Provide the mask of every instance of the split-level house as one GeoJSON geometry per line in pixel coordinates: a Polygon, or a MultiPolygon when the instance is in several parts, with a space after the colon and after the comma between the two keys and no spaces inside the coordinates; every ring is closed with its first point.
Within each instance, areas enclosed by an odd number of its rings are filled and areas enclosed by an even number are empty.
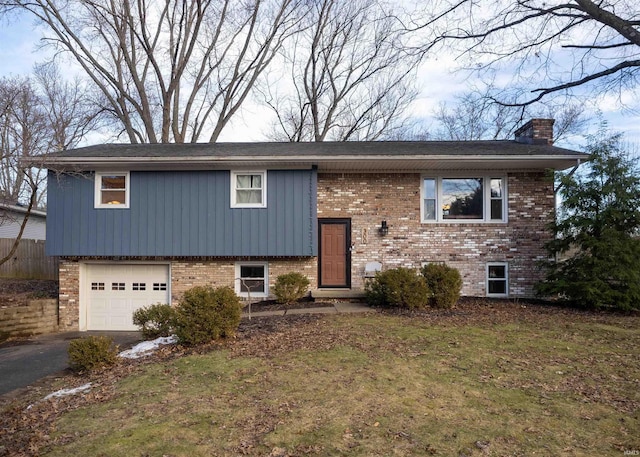
{"type": "Polygon", "coordinates": [[[487,141],[162,144],[112,144],[92,146],[48,155],[43,162],[49,170],[48,195],[47,254],[60,257],[60,328],[65,330],[132,329],[131,316],[135,308],[154,303],[177,303],[185,290],[197,285],[232,286],[240,296],[266,297],[277,275],[297,270],[308,277],[316,296],[328,291],[348,297],[363,291],[366,264],[379,261],[383,270],[399,266],[418,268],[428,262],[443,262],[459,270],[463,278],[463,296],[530,297],[541,274],[535,263],[546,256],[543,245],[552,235],[546,227],[555,215],[554,183],[551,171],[576,167],[587,155],[553,146],[552,134],[553,120],[535,118],[517,131],[515,140],[487,141]]]}

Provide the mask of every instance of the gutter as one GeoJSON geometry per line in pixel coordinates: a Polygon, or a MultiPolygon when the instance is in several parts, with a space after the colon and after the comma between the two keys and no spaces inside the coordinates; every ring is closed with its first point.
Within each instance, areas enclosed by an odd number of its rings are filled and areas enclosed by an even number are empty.
{"type": "MultiPolygon", "coordinates": [[[[581,164],[581,159],[577,159],[577,163],[576,164],[567,175],[567,177],[571,177],[576,172],[578,168],[581,164]]],[[[556,189],[555,187],[554,190],[554,197],[561,190],[564,184],[564,183],[561,182],[556,189]]]]}
{"type": "Polygon", "coordinates": [[[578,160],[578,167],[582,160],[572,155],[546,155],[517,156],[507,155],[401,155],[313,155],[282,156],[278,157],[261,155],[243,156],[201,156],[179,157],[147,157],[141,156],[129,157],[62,157],[32,161],[29,165],[41,168],[49,168],[54,169],[58,167],[77,169],[83,168],[88,169],[96,165],[108,165],[112,167],[138,165],[173,165],[196,164],[201,165],[212,164],[253,164],[257,162],[271,163],[275,165],[282,164],[302,163],[311,166],[324,163],[359,162],[384,162],[445,161],[455,162],[484,161],[511,161],[525,163],[532,161],[549,161],[578,160]]]}

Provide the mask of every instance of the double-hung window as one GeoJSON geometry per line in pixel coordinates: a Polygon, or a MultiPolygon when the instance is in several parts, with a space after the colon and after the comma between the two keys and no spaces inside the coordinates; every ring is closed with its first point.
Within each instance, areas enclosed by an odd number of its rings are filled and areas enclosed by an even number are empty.
{"type": "Polygon", "coordinates": [[[253,297],[267,297],[269,292],[268,277],[268,264],[264,262],[253,263],[246,263],[237,263],[235,267],[236,271],[236,284],[235,291],[238,296],[246,297],[250,294],[253,297]]]}
{"type": "Polygon", "coordinates": [[[94,204],[95,208],[129,208],[130,181],[128,172],[95,172],[95,195],[94,204]]]}
{"type": "Polygon", "coordinates": [[[486,267],[486,295],[489,297],[508,297],[508,263],[498,262],[495,263],[488,263],[486,267]]]}
{"type": "Polygon", "coordinates": [[[473,177],[432,177],[426,176],[422,178],[421,193],[422,199],[421,208],[422,222],[506,222],[506,178],[502,177],[481,176],[473,177]]]}
{"type": "Polygon", "coordinates": [[[262,171],[260,172],[231,172],[231,207],[238,208],[261,208],[266,207],[266,172],[262,171]]]}

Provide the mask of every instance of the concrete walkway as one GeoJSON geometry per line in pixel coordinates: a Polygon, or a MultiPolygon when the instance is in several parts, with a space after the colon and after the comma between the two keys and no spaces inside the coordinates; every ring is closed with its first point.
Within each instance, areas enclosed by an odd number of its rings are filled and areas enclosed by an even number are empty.
{"type": "Polygon", "coordinates": [[[366,304],[357,302],[353,303],[349,302],[337,302],[332,304],[332,306],[327,306],[308,308],[296,308],[284,310],[264,311],[249,313],[249,307],[248,305],[244,308],[242,316],[244,318],[262,317],[271,316],[299,315],[304,314],[328,314],[372,312],[374,310],[366,304]]]}

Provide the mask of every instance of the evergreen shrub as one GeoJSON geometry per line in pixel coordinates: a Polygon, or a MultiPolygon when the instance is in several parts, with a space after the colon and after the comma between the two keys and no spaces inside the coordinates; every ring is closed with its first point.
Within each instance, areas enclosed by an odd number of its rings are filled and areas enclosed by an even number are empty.
{"type": "Polygon", "coordinates": [[[310,283],[308,278],[299,272],[290,272],[290,273],[279,275],[276,280],[273,290],[278,303],[286,304],[289,305],[294,303],[306,295],[310,283]]]}
{"type": "Polygon", "coordinates": [[[417,309],[424,308],[427,304],[430,296],[428,287],[423,277],[414,270],[408,268],[398,267],[400,268],[391,269],[376,273],[375,277],[367,283],[365,288],[367,301],[370,305],[379,306],[397,307],[411,309],[417,309]]]}
{"type": "Polygon", "coordinates": [[[167,337],[173,334],[175,325],[176,314],[175,310],[171,305],[158,303],[137,309],[133,314],[133,323],[141,328],[142,335],[146,339],[154,339],[160,337],[167,337]]]}
{"type": "Polygon", "coordinates": [[[117,361],[118,347],[114,342],[112,338],[104,336],[88,336],[70,341],[68,352],[70,367],[75,371],[91,371],[96,369],[114,365],[117,361]]]}
{"type": "Polygon", "coordinates": [[[214,288],[210,286],[196,286],[186,291],[175,310],[175,333],[180,344],[193,345],[207,343],[222,338],[234,335],[240,323],[242,306],[239,298],[231,287],[214,288]]]}
{"type": "Polygon", "coordinates": [[[421,273],[424,278],[431,295],[429,301],[429,305],[436,308],[440,308],[449,309],[454,307],[459,299],[462,286],[462,279],[458,270],[443,264],[430,263],[421,268],[421,273]]]}

